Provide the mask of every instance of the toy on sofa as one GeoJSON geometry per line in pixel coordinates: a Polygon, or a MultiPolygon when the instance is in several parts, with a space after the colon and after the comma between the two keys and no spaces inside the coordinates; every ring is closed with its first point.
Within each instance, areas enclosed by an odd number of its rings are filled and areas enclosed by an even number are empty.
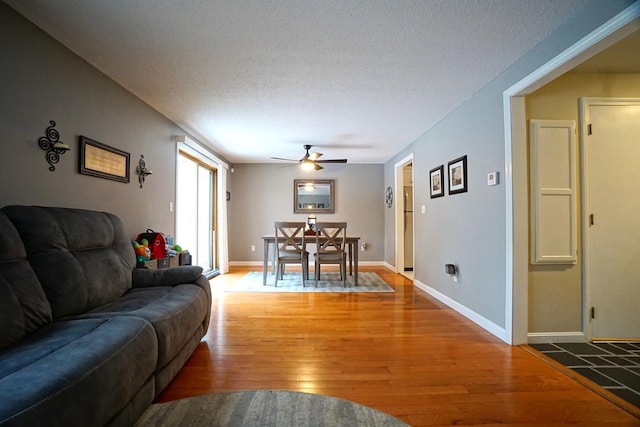
{"type": "Polygon", "coordinates": [[[149,261],[151,257],[151,253],[147,239],[142,239],[141,242],[133,241],[132,242],[133,247],[136,254],[136,262],[144,262],[149,261]]]}
{"type": "Polygon", "coordinates": [[[147,229],[146,232],[138,234],[135,240],[141,243],[146,239],[150,250],[150,259],[160,259],[166,257],[166,239],[164,233],[156,232],[151,229],[147,229]]]}

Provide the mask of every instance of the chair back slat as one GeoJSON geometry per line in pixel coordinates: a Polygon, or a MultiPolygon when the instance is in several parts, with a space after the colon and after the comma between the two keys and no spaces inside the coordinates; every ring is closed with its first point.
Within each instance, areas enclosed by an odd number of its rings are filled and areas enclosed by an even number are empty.
{"type": "Polygon", "coordinates": [[[287,253],[294,254],[303,252],[305,247],[305,237],[304,232],[305,226],[305,222],[275,222],[275,238],[278,254],[287,253]]]}
{"type": "Polygon", "coordinates": [[[275,229],[275,240],[277,267],[275,285],[276,287],[278,283],[278,279],[284,277],[284,268],[286,264],[301,264],[302,276],[301,275],[303,286],[309,275],[308,264],[308,253],[306,250],[306,245],[304,232],[306,224],[303,222],[279,221],[274,223],[275,229]]]}
{"type": "Polygon", "coordinates": [[[347,222],[320,222],[316,224],[316,242],[318,255],[342,253],[345,249],[345,245],[347,222]]]}
{"type": "Polygon", "coordinates": [[[346,232],[347,222],[317,222],[315,240],[316,245],[315,264],[315,284],[317,288],[321,273],[320,269],[322,264],[339,264],[341,277],[344,286],[346,287],[346,232]]]}

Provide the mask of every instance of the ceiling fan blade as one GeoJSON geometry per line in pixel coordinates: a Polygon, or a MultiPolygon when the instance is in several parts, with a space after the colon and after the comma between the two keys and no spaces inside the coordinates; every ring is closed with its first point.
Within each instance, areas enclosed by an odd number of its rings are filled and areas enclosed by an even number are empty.
{"type": "Polygon", "coordinates": [[[322,157],[322,153],[314,152],[308,158],[313,161],[316,161],[321,155],[322,157]]]}
{"type": "Polygon", "coordinates": [[[293,162],[298,162],[298,160],[290,159],[275,157],[271,157],[271,159],[277,160],[281,160],[293,162]]]}
{"type": "Polygon", "coordinates": [[[347,159],[328,159],[326,160],[317,160],[316,163],[347,163],[347,159]]]}

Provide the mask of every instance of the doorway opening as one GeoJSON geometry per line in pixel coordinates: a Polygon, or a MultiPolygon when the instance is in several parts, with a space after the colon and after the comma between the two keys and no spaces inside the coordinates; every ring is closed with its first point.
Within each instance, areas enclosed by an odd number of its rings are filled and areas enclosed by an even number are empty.
{"type": "Polygon", "coordinates": [[[413,153],[399,162],[395,166],[395,193],[396,197],[395,206],[395,216],[396,234],[395,238],[396,244],[396,269],[398,273],[414,281],[414,242],[413,191],[413,153]]]}
{"type": "Polygon", "coordinates": [[[525,103],[525,96],[620,40],[638,29],[640,13],[640,2],[636,2],[532,73],[505,91],[503,95],[505,130],[505,169],[506,205],[506,266],[505,341],[513,345],[529,343],[528,322],[528,270],[529,248],[528,206],[527,145],[527,133],[525,103]]]}

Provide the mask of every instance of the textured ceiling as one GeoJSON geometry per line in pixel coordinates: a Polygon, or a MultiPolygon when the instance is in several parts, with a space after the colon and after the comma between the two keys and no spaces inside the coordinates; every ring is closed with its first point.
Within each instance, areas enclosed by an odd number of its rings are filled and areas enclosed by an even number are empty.
{"type": "Polygon", "coordinates": [[[586,0],[157,0],[4,0],[11,6],[67,47],[232,162],[268,162],[271,156],[298,159],[304,154],[303,144],[311,144],[327,158],[347,158],[354,163],[383,163],[399,152],[583,8],[586,0]]]}

